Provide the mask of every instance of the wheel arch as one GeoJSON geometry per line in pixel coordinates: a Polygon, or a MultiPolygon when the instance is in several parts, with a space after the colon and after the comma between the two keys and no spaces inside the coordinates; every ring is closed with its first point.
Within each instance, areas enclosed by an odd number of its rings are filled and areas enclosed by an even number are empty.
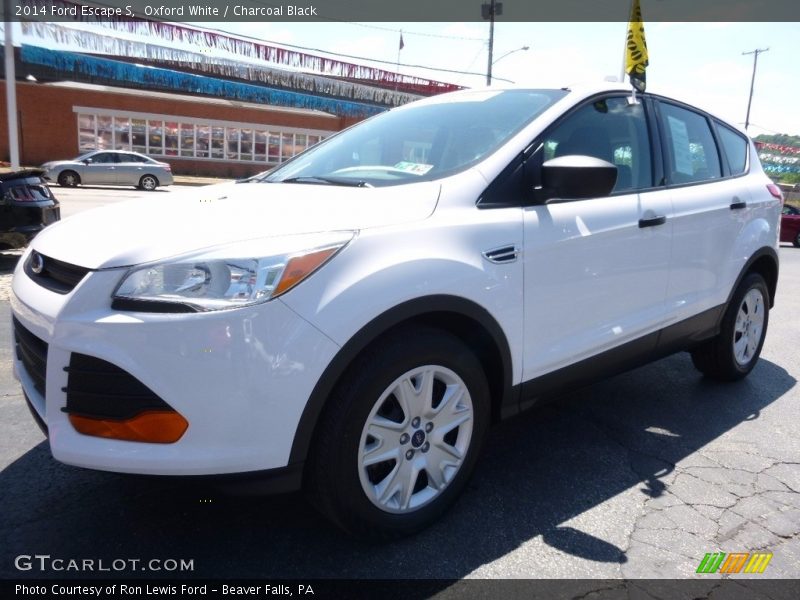
{"type": "Polygon", "coordinates": [[[300,418],[290,453],[289,464],[295,464],[306,460],[317,427],[329,396],[355,359],[387,334],[400,328],[421,324],[445,330],[459,338],[474,352],[486,371],[491,395],[492,420],[498,420],[503,416],[517,412],[518,408],[512,384],[512,361],[508,342],[502,328],[487,310],[474,302],[457,296],[437,295],[419,298],[402,303],[383,313],[364,326],[344,344],[317,381],[300,418]]]}
{"type": "Polygon", "coordinates": [[[760,274],[766,282],[770,297],[769,302],[770,309],[774,307],[779,269],[779,260],[777,252],[772,247],[763,247],[757,251],[750,257],[741,270],[729,294],[726,305],[730,304],[732,298],[739,286],[741,282],[748,273],[754,272],[760,274]]]}

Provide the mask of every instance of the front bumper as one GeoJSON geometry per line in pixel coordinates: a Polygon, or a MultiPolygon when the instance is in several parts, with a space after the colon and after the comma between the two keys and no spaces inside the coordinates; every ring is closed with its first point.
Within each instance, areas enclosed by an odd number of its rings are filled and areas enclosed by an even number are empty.
{"type": "Polygon", "coordinates": [[[91,271],[70,293],[60,294],[47,290],[29,278],[22,267],[27,254],[20,261],[14,276],[11,304],[12,314],[23,328],[47,344],[44,395],[35,388],[33,376],[14,354],[14,370],[32,407],[47,428],[53,457],[67,464],[109,471],[163,475],[207,475],[261,471],[288,466],[293,437],[309,395],[339,347],[278,299],[247,308],[205,313],[165,314],[114,311],[110,307],[112,293],[126,269],[91,271]],[[123,441],[78,434],[63,410],[66,406],[67,371],[72,353],[81,353],[112,363],[142,382],[188,421],[190,426],[176,443],[162,444],[123,441]]]}

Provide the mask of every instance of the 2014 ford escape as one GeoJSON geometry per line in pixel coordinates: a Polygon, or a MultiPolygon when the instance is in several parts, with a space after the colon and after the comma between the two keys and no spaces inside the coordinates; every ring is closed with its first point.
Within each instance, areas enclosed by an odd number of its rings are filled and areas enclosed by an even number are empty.
{"type": "Polygon", "coordinates": [[[14,276],[12,303],[16,372],[36,418],[48,432],[53,457],[65,463],[101,470],[181,476],[258,472],[282,490],[306,487],[327,515],[351,533],[389,537],[413,532],[435,520],[459,495],[473,469],[488,425],[534,404],[542,395],[688,349],[697,368],[711,379],[732,380],[747,376],[759,357],[777,284],[780,193],[763,172],[753,145],[740,130],[694,107],[653,94],[638,95],[607,85],[555,90],[519,89],[465,91],[431,98],[384,113],[339,134],[272,171],[245,182],[210,188],[162,206],[157,220],[134,201],[79,214],[40,233],[22,258],[14,276]]]}

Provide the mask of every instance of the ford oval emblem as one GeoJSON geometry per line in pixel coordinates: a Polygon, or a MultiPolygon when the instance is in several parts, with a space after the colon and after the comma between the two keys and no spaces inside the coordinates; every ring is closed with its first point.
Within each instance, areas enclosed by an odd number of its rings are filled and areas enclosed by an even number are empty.
{"type": "Polygon", "coordinates": [[[44,269],[44,259],[39,253],[34,251],[31,256],[31,260],[30,265],[32,272],[36,274],[41,274],[44,269]]]}

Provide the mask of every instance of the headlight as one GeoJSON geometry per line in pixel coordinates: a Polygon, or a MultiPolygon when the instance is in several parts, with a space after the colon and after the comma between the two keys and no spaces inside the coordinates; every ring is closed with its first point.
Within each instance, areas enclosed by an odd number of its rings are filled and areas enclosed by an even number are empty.
{"type": "Polygon", "coordinates": [[[241,307],[266,301],[285,293],[309,276],[343,248],[354,237],[354,232],[338,232],[327,234],[302,235],[251,241],[210,249],[164,262],[133,268],[126,275],[114,294],[114,307],[129,310],[148,310],[160,312],[174,312],[184,310],[207,311],[241,307]]]}

